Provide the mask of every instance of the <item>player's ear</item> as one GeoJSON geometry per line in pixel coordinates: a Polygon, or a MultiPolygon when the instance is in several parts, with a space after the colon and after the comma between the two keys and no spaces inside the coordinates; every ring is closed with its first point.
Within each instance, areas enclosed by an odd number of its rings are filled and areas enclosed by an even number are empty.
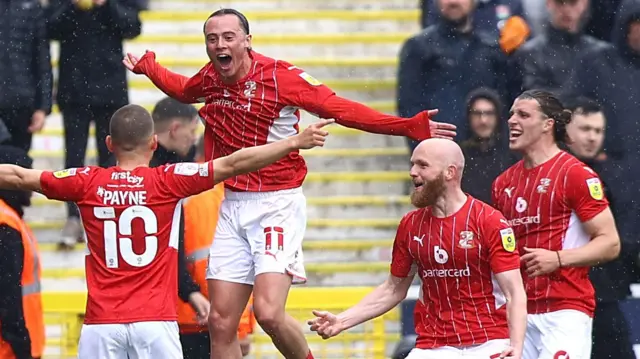
{"type": "Polygon", "coordinates": [[[158,145],[158,139],[156,134],[155,134],[151,137],[150,146],[151,151],[155,151],[157,149],[158,145]]]}
{"type": "Polygon", "coordinates": [[[548,132],[552,130],[555,120],[552,119],[552,118],[548,118],[544,120],[543,129],[543,131],[548,132]]]}
{"type": "Polygon", "coordinates": [[[108,136],[105,139],[105,143],[109,151],[109,152],[114,153],[113,145],[111,136],[110,135],[106,135],[108,136]]]}
{"type": "Polygon", "coordinates": [[[251,46],[252,36],[251,34],[247,34],[245,38],[245,49],[247,50],[251,50],[252,48],[251,46]]]}

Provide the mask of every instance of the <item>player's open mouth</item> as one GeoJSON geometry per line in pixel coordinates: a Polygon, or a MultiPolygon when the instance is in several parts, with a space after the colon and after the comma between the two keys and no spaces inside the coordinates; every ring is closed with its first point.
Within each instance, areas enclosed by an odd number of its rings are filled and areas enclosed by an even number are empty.
{"type": "Polygon", "coordinates": [[[510,129],[510,140],[514,140],[521,136],[522,135],[522,131],[517,129],[510,129]]]}
{"type": "Polygon", "coordinates": [[[420,182],[418,182],[414,181],[413,183],[414,187],[416,190],[420,190],[423,187],[424,183],[420,182]]]}
{"type": "Polygon", "coordinates": [[[229,55],[225,54],[219,54],[221,55],[217,55],[217,59],[222,68],[228,68],[231,63],[232,59],[233,58],[229,55]]]}

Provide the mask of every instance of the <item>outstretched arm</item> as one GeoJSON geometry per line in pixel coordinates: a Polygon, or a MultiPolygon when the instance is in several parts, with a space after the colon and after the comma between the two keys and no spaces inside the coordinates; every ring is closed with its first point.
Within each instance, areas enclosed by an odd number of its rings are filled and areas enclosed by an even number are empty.
{"type": "Polygon", "coordinates": [[[15,190],[36,191],[41,192],[41,185],[40,178],[43,171],[33,169],[29,169],[14,165],[8,164],[0,164],[0,189],[15,190]]]}
{"type": "Polygon", "coordinates": [[[140,58],[128,53],[123,60],[123,63],[128,70],[134,73],[146,75],[154,84],[154,85],[168,96],[184,103],[194,103],[201,102],[200,98],[204,97],[202,91],[201,72],[190,78],[173,72],[156,62],[155,52],[148,51],[140,58]]]}
{"type": "Polygon", "coordinates": [[[256,171],[277,161],[293,151],[301,149],[309,149],[315,147],[324,145],[325,138],[328,134],[323,127],[333,122],[333,120],[323,120],[311,125],[300,134],[271,143],[264,145],[246,148],[239,150],[228,156],[213,160],[214,178],[214,184],[218,183],[235,176],[256,171]]]}

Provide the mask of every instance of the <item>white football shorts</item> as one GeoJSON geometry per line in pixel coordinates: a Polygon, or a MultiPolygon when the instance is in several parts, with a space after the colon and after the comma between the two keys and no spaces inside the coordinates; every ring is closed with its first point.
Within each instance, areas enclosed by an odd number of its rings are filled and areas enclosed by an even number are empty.
{"type": "Polygon", "coordinates": [[[592,341],[592,318],[582,312],[575,310],[560,310],[558,311],[540,314],[528,314],[527,328],[522,359],[590,359],[591,355],[592,341]]]}
{"type": "Polygon", "coordinates": [[[422,349],[414,348],[407,357],[406,359],[490,359],[497,358],[502,351],[507,348],[510,342],[508,339],[494,339],[481,344],[470,346],[460,347],[446,346],[433,349],[422,349]]]}

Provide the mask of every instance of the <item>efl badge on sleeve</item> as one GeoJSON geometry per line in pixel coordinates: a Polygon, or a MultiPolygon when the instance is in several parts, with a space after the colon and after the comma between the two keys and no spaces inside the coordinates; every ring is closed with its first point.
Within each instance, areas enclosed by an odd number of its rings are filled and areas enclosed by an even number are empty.
{"type": "Polygon", "coordinates": [[[198,163],[190,163],[187,162],[183,163],[179,163],[175,165],[174,169],[174,173],[178,175],[191,176],[192,176],[198,173],[200,167],[198,163]]]}
{"type": "Polygon", "coordinates": [[[53,176],[56,178],[60,179],[73,176],[76,175],[77,170],[75,169],[77,168],[73,168],[69,169],[66,169],[57,171],[53,173],[53,176]]]}
{"type": "Polygon", "coordinates": [[[500,232],[502,243],[504,249],[509,252],[513,252],[515,250],[516,246],[516,242],[514,233],[512,228],[507,228],[500,230],[500,232]]]}
{"type": "Polygon", "coordinates": [[[310,84],[314,86],[318,86],[322,84],[321,82],[312,76],[305,72],[303,72],[299,74],[300,77],[310,84]]]}
{"type": "Polygon", "coordinates": [[[591,197],[596,200],[602,200],[604,196],[601,183],[599,179],[597,178],[591,178],[586,181],[586,182],[588,186],[591,197]]]}

